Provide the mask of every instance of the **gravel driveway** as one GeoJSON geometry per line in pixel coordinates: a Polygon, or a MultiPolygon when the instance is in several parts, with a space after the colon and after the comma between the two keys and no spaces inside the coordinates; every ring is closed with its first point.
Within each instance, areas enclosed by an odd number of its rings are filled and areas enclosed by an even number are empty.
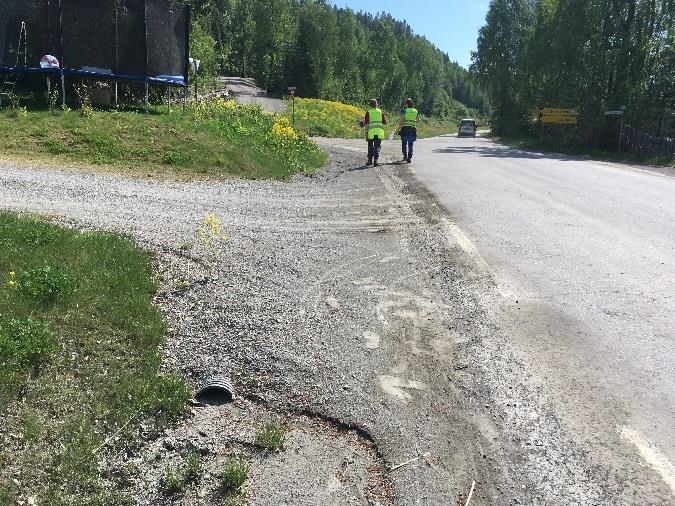
{"type": "Polygon", "coordinates": [[[475,275],[442,231],[443,211],[406,176],[407,168],[394,164],[365,169],[361,152],[332,149],[327,141],[331,161],[321,175],[296,177],[291,183],[241,181],[176,183],[78,172],[0,166],[0,207],[49,215],[78,227],[116,230],[130,235],[155,253],[163,288],[156,301],[170,322],[170,335],[164,350],[164,368],[185,377],[195,388],[212,373],[231,373],[239,399],[234,405],[218,408],[193,407],[183,423],[120,460],[109,457],[111,469],[134,465],[142,474],[130,480],[109,479],[143,504],[208,502],[214,491],[207,481],[178,500],[164,498],[156,491],[163,467],[193,447],[206,456],[211,474],[230,451],[246,451],[254,465],[249,499],[257,504],[463,504],[474,479],[477,504],[504,504],[533,498],[528,476],[515,472],[528,457],[500,441],[496,412],[480,379],[480,366],[472,351],[493,328],[471,286],[490,287],[490,280],[475,275]],[[254,425],[272,413],[281,416],[291,428],[288,450],[271,456],[251,450],[254,425]],[[230,239],[202,247],[195,234],[203,219],[213,211],[230,239]]]}
{"type": "Polygon", "coordinates": [[[225,87],[231,93],[238,103],[243,104],[258,104],[266,111],[272,113],[281,113],[285,111],[287,107],[283,100],[271,97],[263,90],[257,87],[252,78],[232,77],[220,77],[218,80],[219,84],[225,87]]]}

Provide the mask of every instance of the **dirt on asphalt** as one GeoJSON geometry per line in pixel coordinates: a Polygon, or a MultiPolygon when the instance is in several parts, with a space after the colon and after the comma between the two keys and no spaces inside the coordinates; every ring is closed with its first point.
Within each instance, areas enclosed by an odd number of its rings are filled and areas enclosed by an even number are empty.
{"type": "Polygon", "coordinates": [[[492,358],[479,354],[483,340],[498,331],[481,301],[481,293],[496,289],[492,280],[472,267],[461,249],[449,241],[442,225],[446,213],[416,184],[408,167],[391,162],[376,168],[363,167],[363,153],[336,148],[324,141],[331,158],[322,174],[296,177],[291,183],[248,181],[178,183],[5,166],[0,173],[0,200],[3,208],[44,214],[76,227],[108,229],[131,235],[156,254],[157,271],[163,287],[156,300],[171,326],[164,350],[164,369],[185,377],[195,391],[212,374],[230,374],[236,389],[237,401],[221,407],[191,406],[184,419],[158,438],[148,438],[122,455],[107,455],[101,467],[110,485],[127,493],[139,504],[210,504],[219,501],[215,477],[225,458],[233,453],[245,455],[252,467],[248,499],[252,504],[423,504],[434,505],[463,504],[475,481],[472,504],[550,503],[555,494],[537,484],[535,474],[518,472],[533,465],[542,449],[505,440],[504,411],[491,401],[491,388],[484,373],[492,358]],[[162,471],[193,449],[201,454],[208,470],[201,481],[176,497],[161,493],[162,471]],[[270,416],[279,417],[289,429],[287,449],[277,453],[265,453],[254,446],[255,429],[270,416]],[[203,247],[196,233],[203,219],[214,212],[229,238],[203,247]]]}

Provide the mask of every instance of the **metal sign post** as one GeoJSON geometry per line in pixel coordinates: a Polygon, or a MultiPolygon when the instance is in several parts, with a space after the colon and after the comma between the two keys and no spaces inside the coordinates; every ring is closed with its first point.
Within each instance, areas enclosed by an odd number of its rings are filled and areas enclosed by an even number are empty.
{"type": "Polygon", "coordinates": [[[606,111],[604,116],[619,116],[620,118],[619,140],[618,143],[618,150],[621,151],[622,147],[622,142],[625,120],[626,106],[622,106],[619,110],[606,111]]]}
{"type": "Polygon", "coordinates": [[[201,61],[197,59],[193,58],[190,58],[189,61],[192,66],[194,75],[195,77],[194,81],[195,95],[195,101],[198,101],[198,90],[197,73],[200,67],[200,65],[201,61]]]}
{"type": "Polygon", "coordinates": [[[292,98],[292,120],[293,128],[295,128],[295,93],[297,89],[296,87],[288,87],[288,91],[292,98]]]}

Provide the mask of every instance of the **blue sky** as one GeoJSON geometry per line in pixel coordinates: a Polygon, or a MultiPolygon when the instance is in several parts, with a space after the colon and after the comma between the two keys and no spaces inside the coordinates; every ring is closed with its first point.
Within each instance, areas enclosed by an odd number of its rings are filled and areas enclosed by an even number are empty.
{"type": "Polygon", "coordinates": [[[478,30],[484,23],[489,0],[390,0],[381,2],[370,0],[331,0],[334,4],[340,7],[348,7],[356,11],[363,11],[375,14],[382,11],[387,12],[397,19],[407,21],[416,34],[423,35],[440,49],[448,54],[450,58],[466,68],[470,63],[470,52],[476,49],[476,42],[478,30]]]}

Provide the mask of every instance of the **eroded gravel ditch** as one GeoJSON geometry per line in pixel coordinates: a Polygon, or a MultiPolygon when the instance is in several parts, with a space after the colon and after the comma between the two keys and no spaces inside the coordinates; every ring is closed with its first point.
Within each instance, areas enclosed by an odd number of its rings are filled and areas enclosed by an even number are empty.
{"type": "Polygon", "coordinates": [[[364,171],[361,155],[332,149],[328,166],[320,175],[299,177],[291,183],[244,181],[178,183],[123,178],[117,176],[6,167],[0,180],[1,207],[47,214],[73,226],[109,229],[129,234],[156,254],[157,271],[163,287],[156,300],[170,324],[163,368],[186,378],[195,389],[212,373],[230,373],[240,398],[234,405],[220,408],[191,407],[184,420],[161,436],[122,455],[107,455],[103,471],[112,485],[127,491],[140,504],[209,504],[219,501],[212,478],[226,455],[242,451],[253,462],[249,500],[256,504],[461,504],[475,478],[480,485],[476,496],[490,503],[511,501],[503,495],[512,486],[507,470],[518,465],[521,454],[501,454],[498,460],[486,457],[498,434],[491,408],[470,354],[471,346],[492,330],[465,280],[474,274],[460,264],[438,230],[433,205],[410,195],[416,191],[398,175],[402,168],[394,164],[364,171]],[[203,454],[209,476],[179,496],[167,497],[157,490],[162,470],[193,449],[203,454]],[[267,455],[251,447],[256,425],[271,414],[280,415],[291,429],[286,451],[267,455]],[[230,239],[202,247],[196,230],[208,214],[215,213],[230,239]],[[418,458],[390,473],[386,467],[418,458]]]}

